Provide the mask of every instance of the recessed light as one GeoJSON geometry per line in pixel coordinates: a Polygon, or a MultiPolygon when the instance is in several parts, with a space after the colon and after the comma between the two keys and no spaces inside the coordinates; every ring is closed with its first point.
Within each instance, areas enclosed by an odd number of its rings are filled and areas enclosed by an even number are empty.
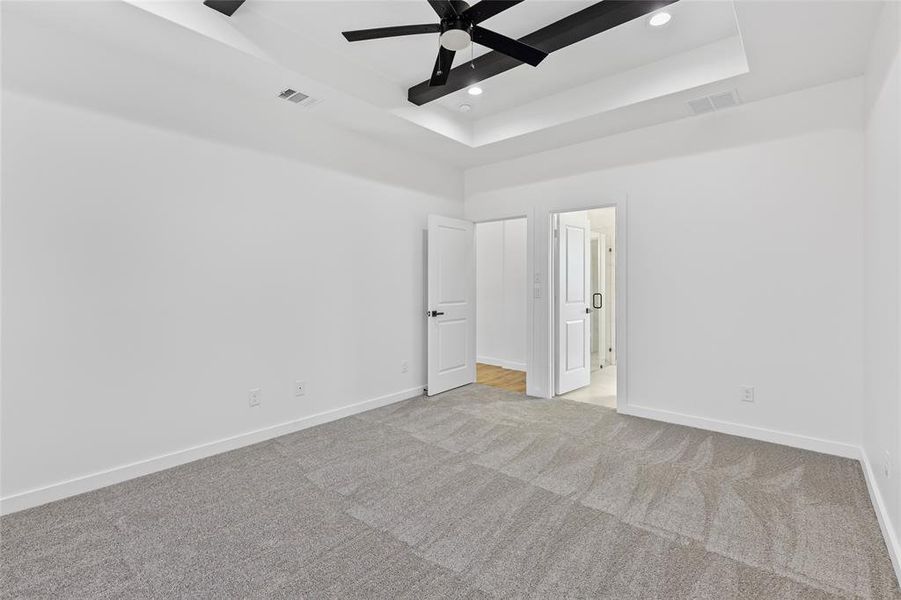
{"type": "Polygon", "coordinates": [[[472,109],[471,105],[464,103],[459,105],[459,110],[462,112],[468,112],[472,109]]]}
{"type": "Polygon", "coordinates": [[[468,90],[469,95],[476,96],[481,95],[483,92],[482,88],[478,86],[471,86],[468,90]]]}
{"type": "Polygon", "coordinates": [[[659,27],[664,25],[668,23],[672,18],[670,13],[666,12],[657,12],[651,16],[648,22],[651,26],[655,27],[659,27]]]}

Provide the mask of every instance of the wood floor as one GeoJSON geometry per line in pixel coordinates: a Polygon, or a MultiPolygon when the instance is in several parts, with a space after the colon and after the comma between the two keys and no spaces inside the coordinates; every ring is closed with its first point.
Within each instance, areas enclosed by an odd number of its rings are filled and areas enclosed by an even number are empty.
{"type": "Polygon", "coordinates": [[[477,373],[476,382],[482,384],[503,389],[514,392],[525,393],[526,387],[526,373],[523,371],[517,371],[487,364],[477,363],[477,373]]]}

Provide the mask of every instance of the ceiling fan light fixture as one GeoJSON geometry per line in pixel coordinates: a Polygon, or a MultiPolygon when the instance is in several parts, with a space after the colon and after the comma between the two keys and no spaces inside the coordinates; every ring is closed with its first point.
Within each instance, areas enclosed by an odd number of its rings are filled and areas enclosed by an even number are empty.
{"type": "Polygon", "coordinates": [[[482,88],[478,86],[471,86],[468,90],[468,94],[472,96],[477,96],[482,94],[483,92],[482,88]]]}
{"type": "Polygon", "coordinates": [[[439,39],[441,46],[448,50],[455,51],[460,51],[468,47],[471,42],[471,38],[470,33],[462,29],[448,29],[441,34],[439,39]]]}
{"type": "Polygon", "coordinates": [[[672,19],[671,14],[665,11],[660,11],[652,14],[648,21],[649,25],[653,27],[660,27],[668,23],[672,19]]]}

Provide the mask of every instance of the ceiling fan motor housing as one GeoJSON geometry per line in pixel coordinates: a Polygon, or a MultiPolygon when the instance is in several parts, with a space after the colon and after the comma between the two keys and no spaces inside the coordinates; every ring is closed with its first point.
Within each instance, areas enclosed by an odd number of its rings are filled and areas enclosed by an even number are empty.
{"type": "Polygon", "coordinates": [[[455,51],[460,51],[468,47],[471,43],[471,23],[461,18],[454,18],[452,19],[444,19],[441,23],[441,32],[439,38],[440,44],[448,50],[455,51]]]}

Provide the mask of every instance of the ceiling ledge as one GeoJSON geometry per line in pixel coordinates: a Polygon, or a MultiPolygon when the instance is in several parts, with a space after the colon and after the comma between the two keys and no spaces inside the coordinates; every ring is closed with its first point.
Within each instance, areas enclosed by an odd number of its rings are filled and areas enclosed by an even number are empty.
{"type": "Polygon", "coordinates": [[[740,36],[735,35],[677,55],[597,80],[579,87],[534,101],[496,115],[483,118],[474,124],[473,147],[483,146],[557,126],[728,79],[750,72],[740,36]]]}

